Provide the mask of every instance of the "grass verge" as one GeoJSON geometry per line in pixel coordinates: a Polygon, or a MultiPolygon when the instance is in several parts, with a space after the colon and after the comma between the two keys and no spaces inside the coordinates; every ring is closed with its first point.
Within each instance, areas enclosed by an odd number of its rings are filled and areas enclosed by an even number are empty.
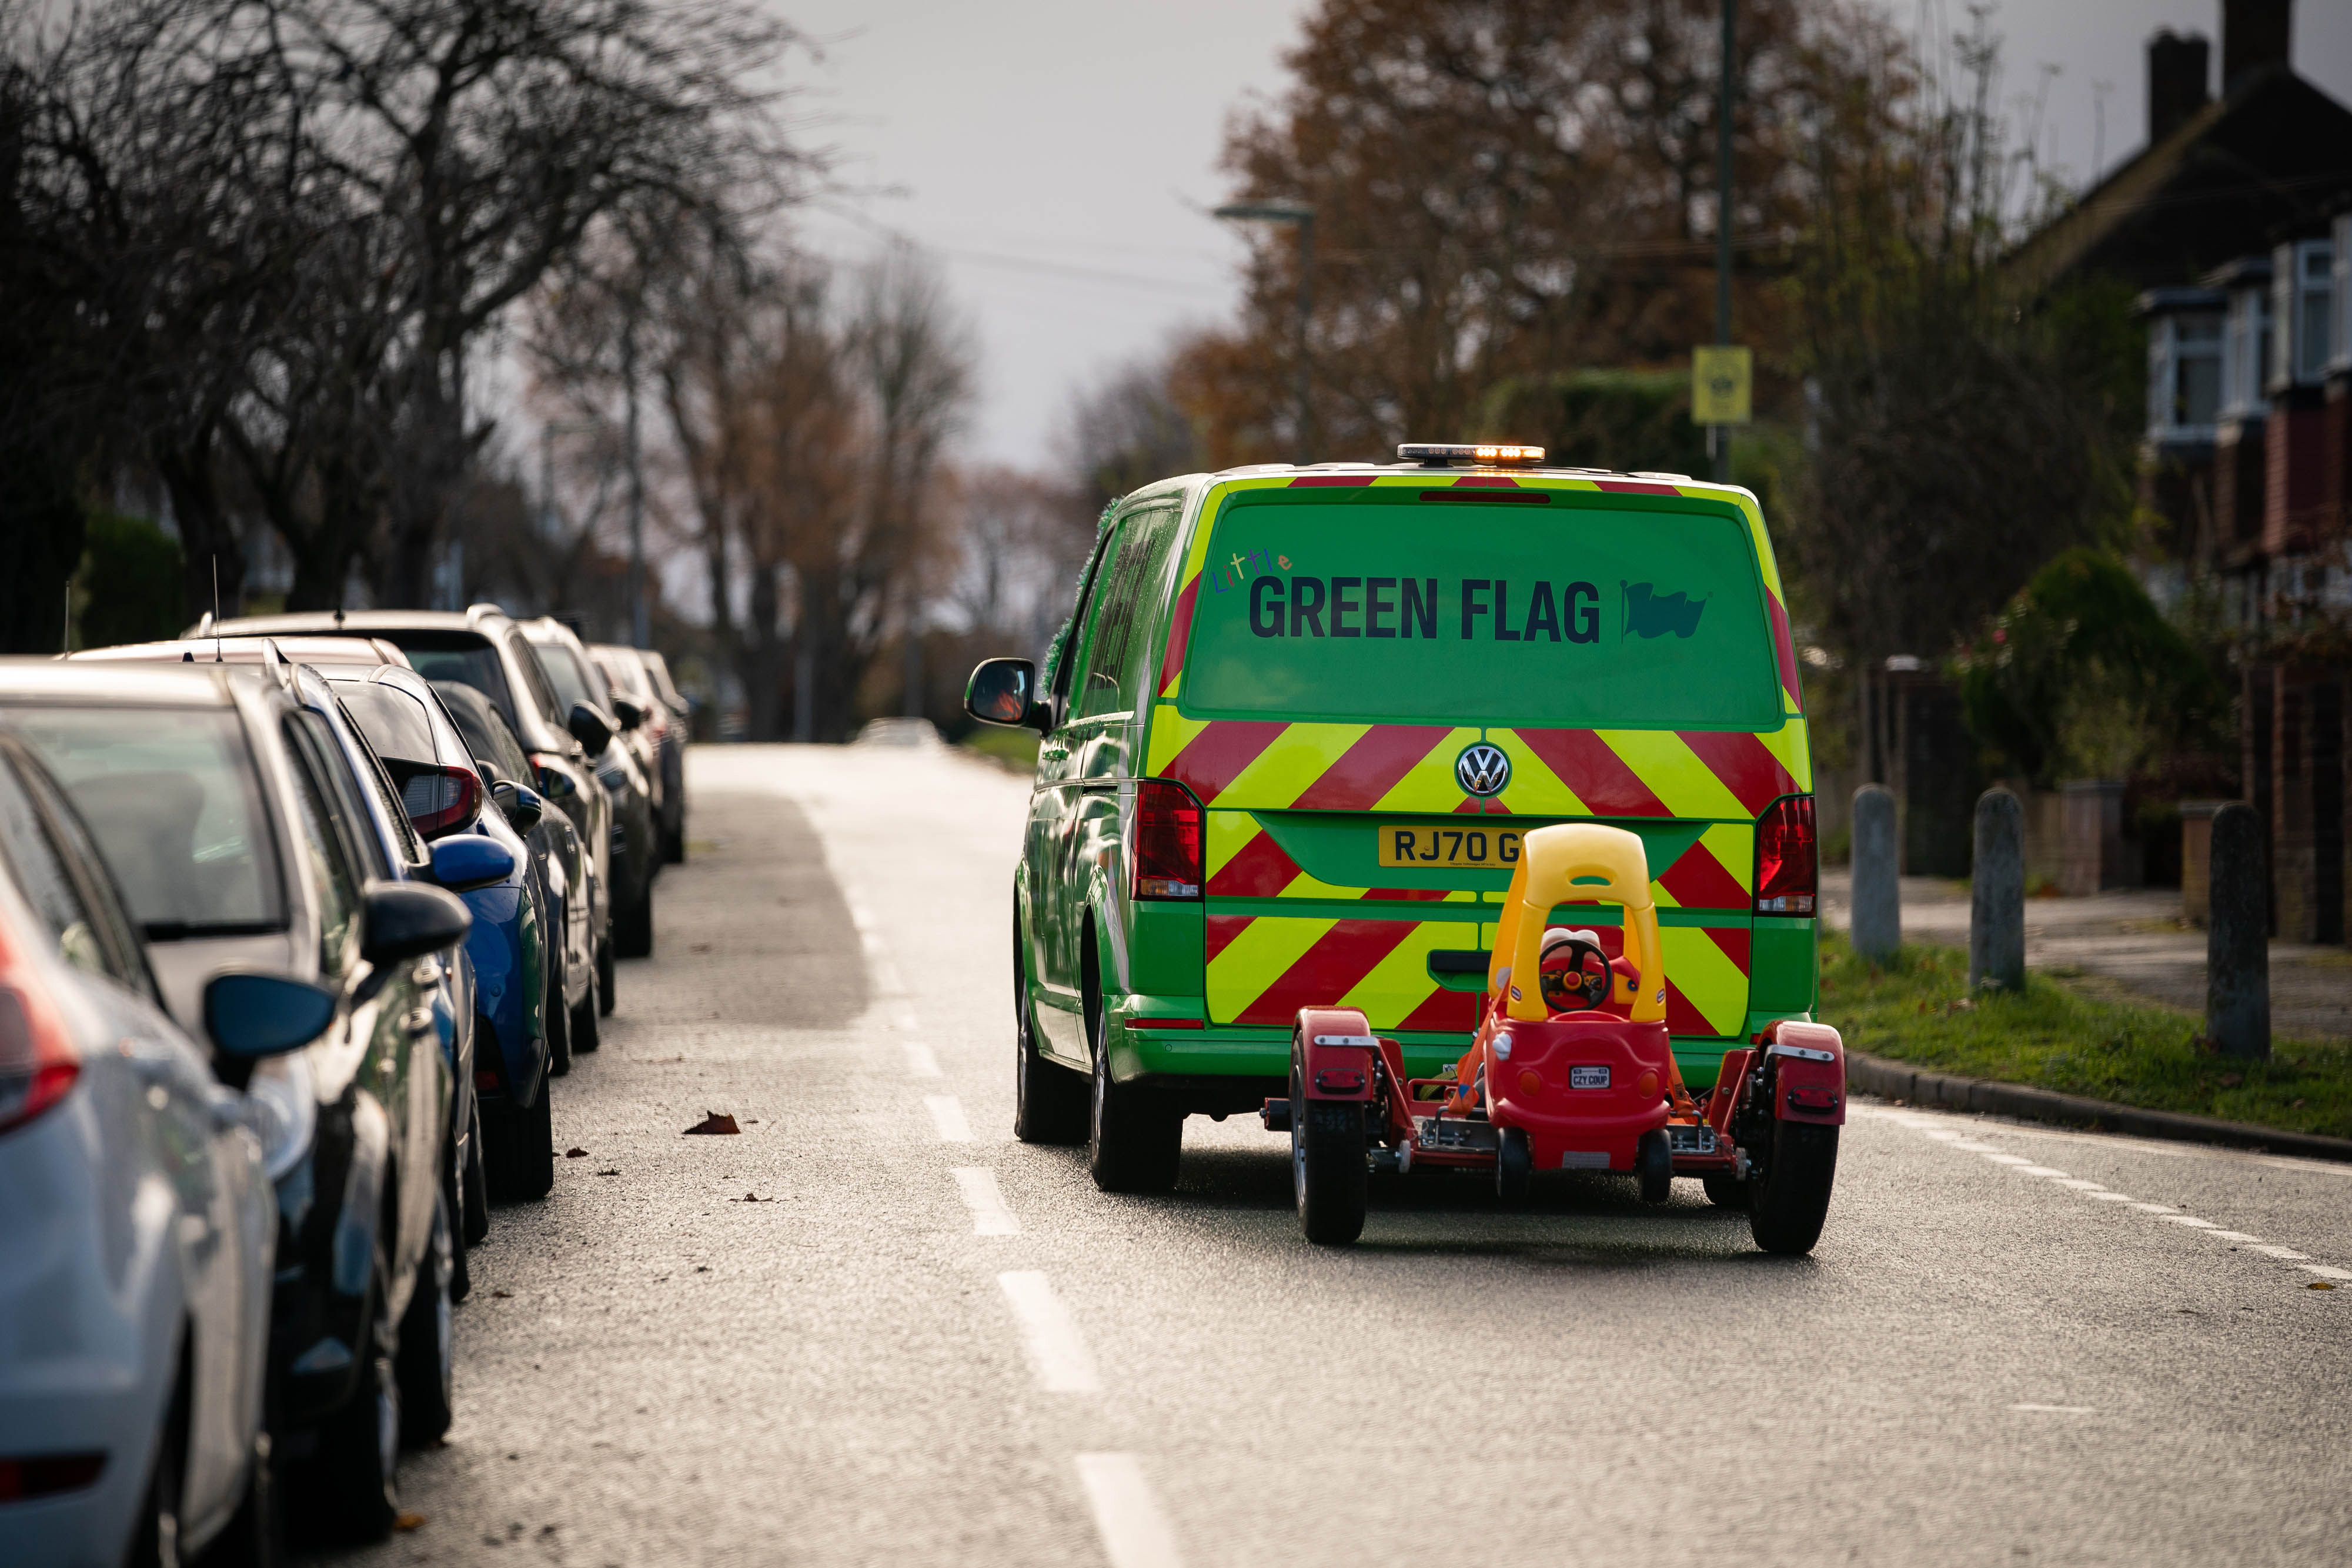
{"type": "Polygon", "coordinates": [[[2024,993],[1967,995],[1965,951],[1934,945],[1906,946],[1890,965],[1873,965],[1857,956],[1843,934],[1822,932],[1822,1019],[1841,1030],[1847,1045],[1874,1055],[1968,1077],[2022,1084],[2143,1107],[2203,1115],[2300,1132],[2352,1137],[2352,1047],[2275,1038],[2270,1062],[2244,1062],[2200,1048],[2200,1020],[2161,1008],[2084,998],[2043,974],[2030,971],[2024,993]]]}
{"type": "Polygon", "coordinates": [[[989,758],[1013,771],[1026,773],[1034,768],[1041,737],[1034,730],[982,725],[957,743],[964,748],[989,758]]]}

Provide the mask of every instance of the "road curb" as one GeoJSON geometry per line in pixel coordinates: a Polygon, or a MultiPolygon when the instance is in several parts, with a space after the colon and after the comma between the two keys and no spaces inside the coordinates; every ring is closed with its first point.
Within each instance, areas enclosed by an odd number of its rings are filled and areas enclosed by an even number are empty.
{"type": "Polygon", "coordinates": [[[1846,1055],[1848,1085],[1855,1091],[1913,1103],[2082,1126],[2149,1138],[2196,1143],[2352,1163],[2352,1139],[2291,1132],[2194,1115],[2139,1108],[2054,1092],[1927,1071],[1848,1049],[1846,1055]]]}

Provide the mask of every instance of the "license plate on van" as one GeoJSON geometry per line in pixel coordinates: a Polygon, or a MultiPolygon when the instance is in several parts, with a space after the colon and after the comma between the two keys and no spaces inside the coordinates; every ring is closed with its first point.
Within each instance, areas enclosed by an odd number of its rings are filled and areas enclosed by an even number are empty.
{"type": "Polygon", "coordinates": [[[1383,824],[1378,830],[1378,864],[1385,868],[1452,868],[1509,867],[1517,863],[1521,831],[1494,828],[1383,824]]]}

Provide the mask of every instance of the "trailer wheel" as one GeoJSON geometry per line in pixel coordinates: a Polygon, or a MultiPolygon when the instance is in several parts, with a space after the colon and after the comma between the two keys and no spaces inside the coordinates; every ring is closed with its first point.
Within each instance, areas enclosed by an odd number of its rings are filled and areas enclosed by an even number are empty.
{"type": "Polygon", "coordinates": [[[1531,1149],[1524,1128],[1511,1127],[1502,1130],[1497,1146],[1496,1178],[1497,1198],[1506,1205],[1518,1205],[1526,1202],[1531,1190],[1532,1161],[1531,1149]]]}
{"type": "Polygon", "coordinates": [[[1639,1197],[1646,1205],[1663,1205],[1670,1199],[1672,1185],[1672,1154],[1667,1136],[1662,1128],[1643,1134],[1637,1147],[1635,1164],[1639,1183],[1639,1197]]]}
{"type": "Polygon", "coordinates": [[[1781,1121],[1775,1124],[1771,1149],[1761,1171],[1750,1179],[1750,1229],[1758,1247],[1780,1255],[1803,1255],[1813,1249],[1822,1228],[1832,1188],[1839,1132],[1834,1126],[1781,1121]]]}
{"type": "Polygon", "coordinates": [[[1302,1047],[1295,1040],[1290,1071],[1291,1138],[1295,1198],[1303,1234],[1308,1241],[1320,1245],[1349,1245],[1359,1239],[1365,1222],[1368,1200],[1368,1168],[1363,1106],[1358,1103],[1306,1100],[1302,1047]]]}

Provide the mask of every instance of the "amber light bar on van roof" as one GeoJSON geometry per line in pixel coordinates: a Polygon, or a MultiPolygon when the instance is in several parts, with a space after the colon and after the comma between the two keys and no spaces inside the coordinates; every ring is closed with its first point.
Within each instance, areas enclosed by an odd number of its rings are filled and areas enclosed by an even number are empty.
{"type": "Polygon", "coordinates": [[[1400,460],[1433,467],[1444,467],[1465,462],[1506,465],[1529,465],[1543,462],[1546,449],[1537,445],[1509,444],[1408,443],[1400,444],[1398,451],[1400,460]]]}

